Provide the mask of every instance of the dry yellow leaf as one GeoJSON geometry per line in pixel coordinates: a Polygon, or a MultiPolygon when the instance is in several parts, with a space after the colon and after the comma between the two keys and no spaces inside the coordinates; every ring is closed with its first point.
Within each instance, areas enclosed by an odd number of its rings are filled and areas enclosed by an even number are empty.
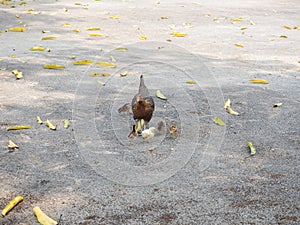
{"type": "Polygon", "coordinates": [[[174,32],[171,34],[176,37],[184,37],[188,35],[186,33],[174,32]]]}
{"type": "Polygon", "coordinates": [[[99,37],[104,35],[100,33],[91,33],[90,36],[95,37],[99,36],[97,37],[99,37]]]}
{"type": "Polygon", "coordinates": [[[17,80],[20,79],[24,78],[23,77],[22,72],[21,72],[16,69],[11,72],[15,75],[15,76],[17,80]]]}
{"type": "Polygon", "coordinates": [[[210,15],[212,14],[206,14],[203,16],[208,17],[212,16],[210,15]]]}
{"type": "Polygon", "coordinates": [[[213,120],[215,123],[221,126],[225,126],[225,122],[221,119],[217,117],[214,117],[213,120]]]}
{"type": "Polygon", "coordinates": [[[70,125],[70,121],[67,119],[68,120],[64,120],[64,128],[67,129],[68,129],[70,125]]]}
{"type": "Polygon", "coordinates": [[[127,76],[128,72],[129,71],[126,71],[119,74],[121,75],[119,76],[123,77],[127,76]]]}
{"type": "Polygon", "coordinates": [[[61,25],[64,27],[71,27],[71,24],[67,23],[61,25]]]}
{"type": "Polygon", "coordinates": [[[163,100],[167,100],[167,97],[166,96],[162,94],[160,90],[157,90],[156,92],[156,96],[161,99],[163,100]]]}
{"type": "Polygon", "coordinates": [[[97,62],[96,64],[101,67],[107,67],[116,68],[117,67],[114,63],[106,62],[97,62]]]}
{"type": "Polygon", "coordinates": [[[128,48],[124,48],[120,47],[115,49],[117,51],[128,51],[128,48]]]}
{"type": "Polygon", "coordinates": [[[7,148],[12,150],[18,148],[20,147],[13,142],[14,141],[9,140],[8,146],[9,147],[7,148]]]}
{"type": "Polygon", "coordinates": [[[277,103],[273,104],[274,109],[276,107],[280,107],[284,104],[282,103],[277,103]]]}
{"type": "Polygon", "coordinates": [[[255,25],[255,24],[251,19],[250,21],[250,25],[255,25]]]}
{"type": "Polygon", "coordinates": [[[268,84],[270,83],[266,80],[262,79],[252,79],[248,81],[254,83],[268,84]]]}
{"type": "Polygon", "coordinates": [[[43,225],[57,225],[58,223],[56,221],[49,217],[43,212],[41,210],[39,207],[34,207],[33,210],[36,216],[39,223],[43,225]]]}
{"type": "Polygon", "coordinates": [[[41,46],[38,46],[30,48],[31,51],[44,51],[45,49],[45,48],[41,46]]]}
{"type": "Polygon", "coordinates": [[[192,80],[188,80],[190,81],[186,81],[186,84],[197,84],[197,82],[192,80]]]}
{"type": "Polygon", "coordinates": [[[239,29],[243,30],[246,30],[248,28],[246,27],[243,27],[239,29]]]}
{"type": "Polygon", "coordinates": [[[116,59],[112,56],[110,56],[110,60],[113,62],[116,62],[116,59]]]}
{"type": "Polygon", "coordinates": [[[12,126],[7,128],[7,131],[14,130],[28,129],[33,128],[29,125],[19,125],[15,126],[12,126]]]}
{"type": "Polygon", "coordinates": [[[299,30],[300,28],[300,26],[296,26],[292,29],[299,30]]]}
{"type": "Polygon", "coordinates": [[[229,114],[234,115],[239,115],[239,113],[233,110],[232,110],[231,106],[231,102],[229,98],[225,103],[224,106],[224,107],[229,114]]]}
{"type": "Polygon", "coordinates": [[[23,198],[22,196],[18,196],[16,197],[9,202],[2,211],[2,216],[6,216],[7,213],[12,209],[20,202],[24,199],[23,198]]]}
{"type": "Polygon", "coordinates": [[[81,31],[78,29],[74,29],[73,32],[78,33],[81,31]]]}
{"type": "Polygon", "coordinates": [[[63,69],[66,67],[62,65],[52,64],[46,64],[48,65],[44,65],[43,68],[46,69],[63,69]]]}
{"type": "Polygon", "coordinates": [[[234,22],[242,22],[245,20],[241,17],[236,17],[238,18],[231,18],[231,21],[234,22]]]}
{"type": "Polygon", "coordinates": [[[81,60],[83,61],[79,61],[73,62],[73,65],[88,65],[93,64],[93,61],[89,60],[81,60]]]}
{"type": "Polygon", "coordinates": [[[253,145],[252,142],[248,142],[248,146],[250,150],[250,154],[251,156],[256,154],[256,149],[253,145]]]}
{"type": "Polygon", "coordinates": [[[91,74],[90,72],[90,76],[100,76],[101,74],[96,72],[92,72],[91,74]]]}
{"type": "Polygon", "coordinates": [[[105,83],[99,80],[98,83],[99,84],[103,86],[105,86],[105,83]]]}
{"type": "Polygon", "coordinates": [[[237,47],[243,48],[245,46],[241,45],[243,44],[237,43],[234,45],[237,47]]]}
{"type": "Polygon", "coordinates": [[[86,29],[89,31],[101,30],[101,28],[97,27],[91,27],[86,29]]]}
{"type": "Polygon", "coordinates": [[[120,19],[120,16],[114,15],[115,16],[110,16],[111,19],[120,19]]]}
{"type": "Polygon", "coordinates": [[[292,28],[286,25],[284,26],[283,27],[289,30],[293,29],[292,28]]]}
{"type": "Polygon", "coordinates": [[[106,77],[110,76],[110,74],[108,73],[102,73],[101,76],[106,77]]]}
{"type": "Polygon", "coordinates": [[[287,36],[283,35],[281,35],[280,38],[287,38],[287,36]]]}
{"type": "Polygon", "coordinates": [[[139,37],[140,40],[147,40],[147,37],[142,35],[142,36],[139,37]]]}
{"type": "Polygon", "coordinates": [[[45,36],[47,37],[43,37],[42,40],[53,40],[57,38],[54,36],[45,36]]]}
{"type": "Polygon", "coordinates": [[[40,124],[43,124],[43,122],[40,117],[40,116],[35,117],[37,118],[37,122],[40,124]]]}
{"type": "Polygon", "coordinates": [[[26,29],[21,27],[11,27],[13,28],[9,28],[8,31],[19,32],[26,32],[26,29]]]}
{"type": "Polygon", "coordinates": [[[17,58],[17,56],[15,55],[11,55],[8,57],[13,58],[17,58]]]}
{"type": "Polygon", "coordinates": [[[55,130],[56,130],[56,127],[48,120],[46,120],[45,124],[46,122],[46,125],[50,128],[48,129],[55,130]]]}

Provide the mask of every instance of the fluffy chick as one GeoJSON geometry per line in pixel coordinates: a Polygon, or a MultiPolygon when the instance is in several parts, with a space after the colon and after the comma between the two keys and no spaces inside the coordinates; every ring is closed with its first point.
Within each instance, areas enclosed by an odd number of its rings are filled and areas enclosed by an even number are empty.
{"type": "Polygon", "coordinates": [[[142,135],[143,139],[148,140],[154,137],[156,129],[155,127],[149,127],[151,128],[142,131],[142,135]]]}

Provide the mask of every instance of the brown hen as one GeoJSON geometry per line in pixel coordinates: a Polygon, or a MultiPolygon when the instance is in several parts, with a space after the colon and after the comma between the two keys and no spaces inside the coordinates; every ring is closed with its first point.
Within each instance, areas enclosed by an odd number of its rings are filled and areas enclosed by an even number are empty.
{"type": "Polygon", "coordinates": [[[142,119],[145,123],[145,125],[147,125],[151,119],[155,107],[153,99],[150,95],[148,90],[146,86],[145,85],[143,75],[141,75],[140,78],[140,82],[138,94],[136,94],[132,100],[132,104],[133,118],[139,122],[143,124],[142,119]]]}

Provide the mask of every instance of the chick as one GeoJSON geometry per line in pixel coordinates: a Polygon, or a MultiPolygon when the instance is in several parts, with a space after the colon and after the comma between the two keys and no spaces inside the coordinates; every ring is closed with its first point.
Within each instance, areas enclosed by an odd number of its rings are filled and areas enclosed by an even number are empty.
{"type": "Polygon", "coordinates": [[[119,114],[120,113],[125,112],[123,113],[131,111],[130,110],[130,103],[127,103],[125,104],[121,107],[118,109],[119,114]]]}
{"type": "Polygon", "coordinates": [[[176,125],[174,124],[169,127],[169,132],[172,136],[174,138],[178,137],[177,136],[177,132],[178,130],[176,125]]]}
{"type": "Polygon", "coordinates": [[[165,121],[160,121],[159,123],[158,121],[157,127],[158,133],[161,134],[162,134],[163,131],[166,125],[164,122],[165,121]]]}
{"type": "Polygon", "coordinates": [[[135,123],[132,127],[132,130],[128,136],[128,140],[132,143],[134,140],[138,135],[138,134],[136,130],[136,126],[135,123]]]}
{"type": "Polygon", "coordinates": [[[143,139],[148,140],[154,137],[156,129],[155,127],[149,127],[151,128],[142,131],[142,135],[143,139]]]}

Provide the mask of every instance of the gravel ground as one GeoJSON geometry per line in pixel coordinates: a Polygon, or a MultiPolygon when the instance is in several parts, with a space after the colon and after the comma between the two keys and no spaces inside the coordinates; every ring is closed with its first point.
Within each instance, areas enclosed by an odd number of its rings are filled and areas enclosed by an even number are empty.
{"type": "Polygon", "coordinates": [[[152,224],[178,224],[182,225],[203,224],[300,224],[299,152],[300,136],[299,110],[300,34],[300,4],[295,0],[197,1],[199,2],[130,0],[72,1],[0,1],[0,79],[1,83],[0,94],[0,209],[16,196],[21,194],[25,199],[5,217],[0,218],[0,224],[38,224],[31,208],[38,206],[48,215],[62,224],[152,224]],[[149,126],[155,126],[162,120],[167,126],[151,140],[144,142],[140,136],[132,144],[126,139],[132,122],[130,113],[118,113],[117,109],[131,100],[138,88],[141,73],[155,101],[156,109],[149,126]],[[53,132],[44,124],[36,123],[36,116],[49,120],[58,128],[53,132]],[[241,114],[237,116],[227,114],[223,104],[230,97],[232,108],[241,114]],[[31,125],[32,129],[7,131],[8,127],[15,125],[31,125]],[[178,128],[178,135],[174,138],[166,128],[175,123],[178,128]],[[94,62],[113,62],[117,68],[100,67],[94,62]],[[9,139],[19,145],[19,149],[8,151],[7,146],[9,139]],[[248,140],[256,147],[257,153],[251,157],[247,145],[248,140]],[[65,69],[43,69],[46,64],[64,65],[65,69]],[[10,72],[15,69],[22,71],[24,78],[19,80],[10,72]],[[94,63],[89,65],[73,65],[73,61],[90,60],[94,63]],[[220,117],[227,125],[221,127],[213,122],[214,117],[220,117]],[[167,96],[167,101],[154,97],[157,89],[167,96]],[[270,84],[250,83],[249,79],[266,79],[270,84]],[[13,27],[24,27],[26,32],[7,31],[13,27]],[[30,47],[44,46],[45,51],[29,51],[30,47]],[[65,129],[62,122],[67,119],[71,121],[70,127],[65,129]],[[183,37],[173,37],[173,31],[188,35],[183,37]],[[48,36],[55,36],[55,40],[41,40],[48,36]],[[276,103],[283,103],[281,107],[272,107],[276,103]],[[86,30],[98,26],[101,30],[86,30]],[[119,76],[127,70],[127,77],[119,76]],[[101,32],[102,36],[90,36],[101,32]],[[197,84],[186,84],[193,80],[197,84]],[[100,76],[90,76],[97,72],[100,76]],[[108,72],[110,76],[100,75],[108,72]]]}

